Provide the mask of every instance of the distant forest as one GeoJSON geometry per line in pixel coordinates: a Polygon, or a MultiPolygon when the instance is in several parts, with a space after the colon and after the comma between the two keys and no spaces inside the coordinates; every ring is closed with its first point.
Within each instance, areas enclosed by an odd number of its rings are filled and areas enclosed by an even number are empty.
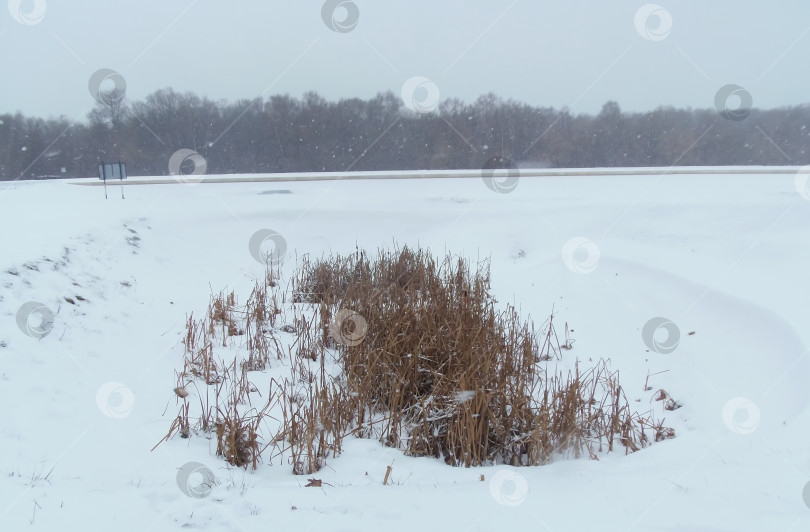
{"type": "MultiPolygon", "coordinates": [[[[0,114],[0,180],[97,176],[97,162],[126,161],[129,175],[168,175],[170,157],[180,149],[193,150],[205,158],[207,174],[428,169],[480,169],[493,160],[529,167],[578,167],[732,165],[810,165],[810,106],[805,105],[768,110],[753,109],[744,117],[725,118],[715,109],[675,109],[667,106],[645,113],[623,113],[616,102],[607,102],[598,115],[571,114],[567,109],[535,107],[487,94],[470,104],[453,99],[443,101],[434,112],[420,114],[409,110],[395,93],[381,93],[372,99],[344,99],[333,103],[310,91],[300,99],[284,95],[233,102],[216,102],[191,94],[162,88],[142,101],[131,102],[113,90],[100,100],[84,122],[73,123],[67,118],[43,119],[14,114],[0,114]]],[[[195,166],[191,163],[179,171],[189,173],[195,166]]]]}

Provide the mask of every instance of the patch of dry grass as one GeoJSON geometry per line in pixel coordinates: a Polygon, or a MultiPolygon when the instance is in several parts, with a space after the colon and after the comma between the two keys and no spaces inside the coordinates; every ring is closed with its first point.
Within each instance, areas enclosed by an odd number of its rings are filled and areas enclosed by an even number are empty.
{"type": "Polygon", "coordinates": [[[177,398],[182,407],[166,439],[178,431],[186,437],[191,430],[187,395],[179,392],[200,381],[200,415],[193,428],[215,432],[218,453],[234,465],[255,467],[265,451],[272,447],[271,458],[286,457],[296,474],[312,474],[341,450],[345,436],[372,438],[412,455],[439,457],[449,464],[469,466],[491,464],[540,465],[560,455],[596,457],[619,446],[631,453],[675,433],[651,414],[632,411],[614,370],[602,359],[587,369],[574,362],[566,372],[550,368],[573,348],[566,323],[562,344],[557,336],[553,313],[538,330],[509,305],[499,306],[491,294],[488,262],[472,263],[450,255],[439,261],[425,250],[405,247],[378,251],[374,258],[359,250],[348,256],[333,256],[314,261],[304,258],[285,292],[279,293],[276,272],[259,281],[245,304],[239,305],[233,292],[213,296],[205,320],[187,319],[184,370],[178,374],[177,398]],[[265,370],[271,360],[289,360],[289,376],[272,380],[261,408],[250,406],[252,387],[247,372],[265,370]],[[214,345],[225,345],[238,336],[244,356],[228,365],[214,360],[214,345]],[[276,332],[294,332],[295,341],[283,350],[276,332]],[[270,417],[276,422],[270,433],[263,428],[270,417]]]}

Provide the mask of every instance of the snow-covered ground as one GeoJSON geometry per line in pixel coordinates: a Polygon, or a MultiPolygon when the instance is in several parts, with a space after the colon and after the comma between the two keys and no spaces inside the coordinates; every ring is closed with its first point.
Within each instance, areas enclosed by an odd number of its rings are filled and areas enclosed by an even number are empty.
{"type": "Polygon", "coordinates": [[[514,191],[499,194],[475,178],[127,186],[125,201],[114,183],[105,202],[102,189],[55,181],[0,183],[0,452],[0,521],[2,530],[331,530],[501,530],[786,531],[810,530],[810,393],[809,320],[810,200],[807,181],[783,170],[757,174],[522,177],[514,191]],[[173,389],[183,353],[181,339],[187,314],[205,311],[211,293],[233,288],[243,301],[265,268],[251,256],[250,238],[261,229],[277,230],[288,244],[286,267],[299,256],[410,244],[491,260],[493,290],[501,303],[512,302],[539,325],[555,308],[555,322],[573,327],[574,349],[564,355],[586,361],[609,357],[632,404],[642,411],[652,409],[678,432],[676,437],[627,456],[622,451],[596,461],[568,459],[537,468],[452,468],[437,460],[410,458],[369,440],[347,440],[344,453],[316,474],[325,484],[313,489],[285,463],[264,463],[254,472],[232,467],[216,456],[214,440],[177,437],[153,450],[177,413],[173,389]],[[204,498],[188,497],[178,485],[178,474],[190,461],[204,464],[217,478],[212,491],[204,498]],[[652,397],[662,388],[684,406],[669,412],[652,397]],[[662,326],[646,339],[643,326],[657,317],[662,326]],[[54,314],[40,339],[38,318],[54,314]],[[45,305],[25,321],[29,301],[45,305]],[[391,464],[391,486],[381,483],[391,464]]]}

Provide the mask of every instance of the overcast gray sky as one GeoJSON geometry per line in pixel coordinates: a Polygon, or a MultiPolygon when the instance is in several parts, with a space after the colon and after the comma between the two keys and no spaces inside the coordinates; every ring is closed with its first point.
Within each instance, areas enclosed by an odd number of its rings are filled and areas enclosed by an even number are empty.
{"type": "Polygon", "coordinates": [[[285,93],[298,96],[311,89],[331,100],[347,97],[367,98],[387,89],[399,94],[406,81],[417,75],[433,80],[443,99],[453,97],[469,102],[488,92],[540,106],[568,107],[574,112],[596,113],[607,100],[616,100],[625,111],[647,111],[662,105],[711,109],[717,89],[732,82],[750,91],[755,107],[765,108],[810,103],[810,2],[803,0],[768,2],[660,0],[657,8],[642,0],[545,1],[541,0],[334,0],[336,21],[351,24],[357,12],[356,26],[333,32],[322,19],[324,0],[120,0],[11,0],[0,16],[0,112],[18,112],[38,116],[62,115],[83,119],[93,104],[87,82],[99,68],[114,69],[126,80],[128,99],[139,100],[159,88],[171,87],[220,101],[285,93]]]}

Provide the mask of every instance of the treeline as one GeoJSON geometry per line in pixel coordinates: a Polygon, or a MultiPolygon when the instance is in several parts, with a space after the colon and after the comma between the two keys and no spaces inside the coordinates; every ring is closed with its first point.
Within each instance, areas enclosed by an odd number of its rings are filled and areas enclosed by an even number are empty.
{"type": "MultiPolygon", "coordinates": [[[[646,113],[623,113],[616,102],[607,102],[598,115],[572,115],[568,110],[534,107],[488,94],[470,104],[453,99],[443,101],[434,112],[419,114],[409,110],[395,93],[381,93],[371,100],[351,99],[329,102],[314,92],[297,99],[286,95],[234,102],[216,102],[191,94],[163,88],[140,101],[130,103],[121,94],[107,93],[83,123],[72,123],[67,119],[39,119],[16,114],[0,115],[0,179],[96,176],[98,161],[126,161],[130,175],[168,175],[171,155],[181,149],[194,150],[205,158],[208,173],[253,173],[319,171],[434,169],[477,169],[498,157],[527,166],[574,167],[729,165],[805,165],[810,163],[810,106],[805,105],[768,110],[753,109],[744,119],[729,120],[713,109],[687,110],[662,107],[646,113]]],[[[188,164],[179,171],[191,172],[188,164]]]]}

